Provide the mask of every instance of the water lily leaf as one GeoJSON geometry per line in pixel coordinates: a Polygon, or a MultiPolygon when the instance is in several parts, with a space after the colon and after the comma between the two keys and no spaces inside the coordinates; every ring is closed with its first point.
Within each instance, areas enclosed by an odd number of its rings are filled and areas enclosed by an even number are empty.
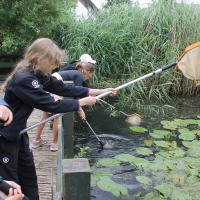
{"type": "Polygon", "coordinates": [[[200,136],[200,130],[196,129],[198,130],[192,130],[192,133],[195,135],[200,136]]]}
{"type": "Polygon", "coordinates": [[[164,184],[160,185],[153,188],[162,194],[165,198],[171,197],[170,196],[172,192],[172,186],[168,184],[164,184]]]}
{"type": "Polygon", "coordinates": [[[150,147],[152,146],[154,142],[152,141],[154,140],[144,140],[144,142],[145,146],[150,147]]]}
{"type": "Polygon", "coordinates": [[[136,176],[136,180],[141,183],[145,185],[148,185],[152,183],[151,179],[145,176],[136,176]]]}
{"type": "Polygon", "coordinates": [[[175,189],[176,190],[173,190],[171,197],[171,199],[176,200],[192,200],[192,199],[189,194],[188,194],[185,192],[184,191],[175,189]]]}
{"type": "Polygon", "coordinates": [[[192,140],[194,141],[182,141],[182,143],[185,147],[190,148],[195,148],[198,147],[196,148],[200,147],[200,141],[196,140],[192,140]]]}
{"type": "Polygon", "coordinates": [[[200,124],[200,120],[194,119],[186,119],[185,122],[187,125],[199,125],[200,124]]]}
{"type": "Polygon", "coordinates": [[[130,154],[118,154],[120,155],[116,155],[114,158],[119,161],[124,162],[132,162],[136,157],[130,154]]]}
{"type": "Polygon", "coordinates": [[[159,171],[166,170],[166,166],[162,163],[165,163],[162,161],[156,160],[158,161],[155,161],[149,165],[149,169],[153,171],[159,171]]]}
{"type": "Polygon", "coordinates": [[[172,155],[170,154],[166,151],[161,151],[155,154],[157,159],[162,160],[167,160],[165,159],[171,160],[172,159],[172,155]]]}
{"type": "Polygon", "coordinates": [[[178,127],[187,127],[189,124],[189,120],[179,119],[174,119],[174,121],[172,123],[178,127]]]}
{"type": "Polygon", "coordinates": [[[93,175],[91,177],[91,183],[90,181],[91,187],[96,187],[97,186],[97,182],[101,179],[97,176],[93,175]]]}
{"type": "Polygon", "coordinates": [[[170,131],[162,130],[155,130],[151,133],[149,134],[154,138],[158,139],[162,139],[166,138],[169,139],[172,134],[170,131]]]}
{"type": "Polygon", "coordinates": [[[144,200],[164,200],[164,198],[159,195],[158,192],[154,191],[152,192],[151,192],[145,195],[144,200]]]}
{"type": "Polygon", "coordinates": [[[185,151],[180,148],[174,150],[172,151],[167,152],[172,156],[176,158],[179,158],[177,157],[182,158],[183,158],[185,154],[185,151]]]}
{"type": "Polygon", "coordinates": [[[150,162],[149,161],[142,158],[136,157],[135,156],[135,160],[134,158],[130,163],[130,164],[135,165],[138,167],[144,167],[142,168],[148,167],[148,166],[150,162]]]}
{"type": "Polygon", "coordinates": [[[148,131],[146,128],[139,126],[130,126],[129,129],[134,132],[140,133],[144,133],[148,131]]]}
{"type": "Polygon", "coordinates": [[[195,135],[188,129],[184,128],[185,129],[181,129],[177,130],[181,133],[179,136],[180,139],[187,140],[194,140],[195,139],[195,135]]]}
{"type": "Polygon", "coordinates": [[[199,154],[200,150],[200,147],[194,147],[196,148],[192,148],[187,151],[188,156],[200,158],[200,152],[199,154]]]}
{"type": "Polygon", "coordinates": [[[178,128],[176,124],[171,121],[164,120],[162,121],[161,122],[162,126],[163,124],[163,128],[171,130],[176,130],[178,128]]]}
{"type": "Polygon", "coordinates": [[[117,159],[107,158],[102,158],[104,159],[100,159],[97,163],[97,166],[108,167],[112,167],[119,166],[120,165],[120,161],[116,160],[117,159]]]}
{"type": "Polygon", "coordinates": [[[104,176],[109,177],[110,177],[113,175],[109,172],[103,171],[96,171],[92,172],[93,177],[94,176],[101,177],[106,177],[104,176]]]}
{"type": "Polygon", "coordinates": [[[126,188],[123,186],[115,182],[108,177],[103,177],[105,178],[101,178],[100,181],[97,182],[97,186],[102,190],[104,191],[111,192],[114,196],[118,197],[122,195],[128,195],[128,191],[127,188],[126,188]]]}
{"type": "Polygon", "coordinates": [[[170,147],[170,143],[166,141],[154,141],[154,142],[157,146],[165,148],[169,148],[170,147]]]}
{"type": "Polygon", "coordinates": [[[112,177],[112,174],[108,172],[104,171],[94,171],[93,173],[92,171],[91,182],[91,187],[93,187],[97,186],[97,182],[101,179],[99,178],[106,177],[112,177]]]}
{"type": "Polygon", "coordinates": [[[136,151],[140,154],[146,156],[153,154],[153,153],[150,149],[142,147],[138,147],[140,148],[136,148],[136,151]]]}
{"type": "Polygon", "coordinates": [[[191,157],[186,157],[185,156],[184,161],[188,162],[187,163],[191,168],[196,167],[200,167],[200,159],[191,157]]]}

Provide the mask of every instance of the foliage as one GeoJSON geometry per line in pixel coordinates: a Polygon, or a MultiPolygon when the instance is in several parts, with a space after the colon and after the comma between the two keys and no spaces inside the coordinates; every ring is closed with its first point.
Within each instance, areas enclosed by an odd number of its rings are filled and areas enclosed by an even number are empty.
{"type": "Polygon", "coordinates": [[[130,126],[129,129],[134,132],[139,133],[144,133],[148,131],[146,128],[139,126],[130,126]]]}
{"type": "Polygon", "coordinates": [[[127,4],[131,4],[131,0],[107,0],[107,1],[104,7],[107,8],[114,5],[127,4]]]}
{"type": "MultiPolygon", "coordinates": [[[[175,3],[175,1],[168,1],[161,0],[154,1],[152,5],[144,9],[140,8],[137,4],[132,6],[125,4],[109,6],[109,8],[100,11],[86,20],[79,21],[66,19],[55,28],[54,35],[55,40],[64,48],[68,50],[70,58],[77,58],[83,53],[89,53],[97,60],[96,75],[96,84],[101,87],[110,86],[114,87],[139,77],[158,68],[180,56],[184,48],[188,45],[200,39],[198,32],[200,31],[199,22],[200,15],[199,8],[191,5],[187,5],[183,3],[175,3]]],[[[123,105],[135,106],[139,109],[145,109],[148,105],[153,109],[158,111],[159,103],[166,104],[170,99],[170,94],[196,94],[197,90],[193,86],[191,81],[187,81],[175,70],[170,70],[164,74],[141,81],[119,92],[118,97],[119,102],[123,105]],[[152,105],[152,100],[155,103],[152,105]]],[[[163,109],[167,109],[171,108],[166,105],[163,109]]]]}
{"type": "MultiPolygon", "coordinates": [[[[133,148],[138,152],[134,155],[127,153],[116,154],[113,158],[109,158],[109,163],[120,162],[120,165],[107,165],[109,166],[104,165],[100,168],[99,162],[106,159],[100,159],[97,163],[98,171],[100,169],[109,171],[111,173],[98,173],[101,175],[94,178],[96,182],[95,186],[102,190],[110,192],[115,196],[119,196],[121,190],[124,186],[112,181],[112,178],[119,181],[119,175],[123,171],[122,181],[125,182],[126,176],[122,167],[126,169],[128,164],[135,167],[133,171],[127,173],[127,180],[130,181],[132,172],[133,183],[136,179],[137,182],[142,183],[142,188],[137,190],[137,194],[130,197],[133,199],[141,199],[148,200],[152,199],[157,200],[167,199],[182,200],[199,200],[200,184],[199,180],[200,174],[199,168],[200,166],[200,141],[196,139],[192,141],[183,141],[184,148],[181,144],[179,136],[186,133],[189,134],[194,134],[193,131],[198,125],[197,120],[187,119],[175,119],[171,121],[166,121],[161,125],[166,126],[166,123],[173,123],[175,129],[170,132],[157,129],[151,132],[155,134],[167,135],[172,132],[177,141],[154,141],[155,146],[151,148],[155,150],[153,151],[149,148],[144,148],[142,143],[133,148]],[[184,124],[190,127],[184,129],[184,124]],[[145,155],[145,159],[140,157],[145,155]],[[119,169],[119,174],[116,173],[119,169]],[[116,190],[119,192],[112,192],[116,190]]],[[[129,193],[123,193],[126,195],[129,193]]]]}
{"type": "Polygon", "coordinates": [[[35,39],[39,37],[50,37],[51,29],[54,27],[62,13],[62,8],[67,7],[67,3],[63,0],[58,1],[56,0],[42,0],[44,1],[36,0],[29,0],[31,1],[23,0],[0,0],[0,19],[1,23],[0,34],[0,54],[7,54],[9,55],[14,54],[18,54],[30,43],[35,39]]]}

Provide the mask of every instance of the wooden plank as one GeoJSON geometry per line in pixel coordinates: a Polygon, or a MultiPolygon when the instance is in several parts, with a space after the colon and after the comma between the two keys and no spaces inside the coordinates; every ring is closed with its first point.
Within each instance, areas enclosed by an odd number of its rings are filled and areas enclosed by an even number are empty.
{"type": "MultiPolygon", "coordinates": [[[[54,187],[56,180],[56,173],[57,153],[55,152],[51,152],[49,148],[52,141],[52,135],[53,135],[52,131],[49,126],[49,123],[47,123],[43,131],[42,137],[47,141],[47,144],[46,144],[42,147],[35,149],[33,149],[34,161],[35,163],[38,180],[39,191],[40,199],[43,200],[52,200],[54,191],[55,191],[55,187],[54,187]]],[[[31,125],[39,121],[42,112],[38,110],[34,110],[28,121],[28,125],[31,125]]],[[[30,142],[32,141],[35,136],[35,133],[36,129],[34,129],[29,132],[29,136],[30,142]]]]}

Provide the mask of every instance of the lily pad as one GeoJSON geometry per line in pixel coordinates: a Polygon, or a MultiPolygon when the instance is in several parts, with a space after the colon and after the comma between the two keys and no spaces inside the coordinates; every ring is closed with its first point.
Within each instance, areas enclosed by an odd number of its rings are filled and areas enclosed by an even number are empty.
{"type": "Polygon", "coordinates": [[[114,158],[119,161],[124,162],[130,162],[134,161],[134,160],[136,157],[130,154],[118,154],[120,155],[116,155],[114,158]]]}
{"type": "Polygon", "coordinates": [[[118,197],[122,195],[128,195],[128,191],[127,188],[126,188],[123,186],[115,182],[108,177],[104,178],[106,177],[102,178],[101,177],[100,181],[97,182],[97,185],[100,189],[104,191],[111,192],[114,196],[118,197]]]}
{"type": "Polygon", "coordinates": [[[176,189],[174,190],[173,191],[171,197],[171,199],[176,200],[192,200],[192,199],[189,194],[184,191],[176,189]]]}
{"type": "Polygon", "coordinates": [[[97,163],[98,166],[105,167],[112,167],[119,166],[120,165],[120,161],[116,160],[117,159],[107,158],[102,158],[104,159],[100,159],[97,163]]]}
{"type": "Polygon", "coordinates": [[[200,147],[200,141],[196,140],[192,140],[194,141],[183,141],[182,143],[185,147],[190,148],[195,148],[198,147],[196,148],[200,147]]]}
{"type": "Polygon", "coordinates": [[[145,185],[148,185],[152,183],[151,179],[145,176],[136,176],[136,180],[141,183],[145,185]]]}
{"type": "Polygon", "coordinates": [[[165,148],[169,148],[170,146],[170,142],[164,141],[154,141],[154,142],[157,146],[165,148]]]}
{"type": "Polygon", "coordinates": [[[164,200],[164,198],[160,196],[158,192],[154,191],[152,192],[151,192],[145,195],[144,200],[164,200]]]}
{"type": "Polygon", "coordinates": [[[181,133],[179,136],[180,139],[185,140],[194,140],[195,139],[195,135],[188,129],[184,128],[185,129],[181,129],[177,130],[181,133]]]}
{"type": "Polygon", "coordinates": [[[187,155],[193,157],[200,158],[200,153],[199,153],[200,151],[200,147],[194,147],[196,148],[192,148],[187,151],[187,155]]]}
{"type": "Polygon", "coordinates": [[[129,129],[134,132],[140,133],[144,133],[148,131],[146,128],[139,126],[130,126],[129,129]]]}
{"type": "Polygon", "coordinates": [[[171,121],[164,120],[162,121],[161,122],[162,126],[163,124],[163,128],[171,130],[176,130],[178,128],[176,124],[171,121]]]}
{"type": "Polygon", "coordinates": [[[172,134],[170,131],[162,130],[155,130],[151,133],[149,134],[154,138],[158,139],[162,139],[166,138],[169,139],[172,134]]]}
{"type": "Polygon", "coordinates": [[[195,135],[200,136],[200,130],[196,129],[198,130],[192,130],[192,133],[195,135]]]}
{"type": "Polygon", "coordinates": [[[144,140],[144,142],[145,146],[150,147],[152,146],[154,142],[152,141],[154,140],[144,140]]]}
{"type": "Polygon", "coordinates": [[[136,147],[136,151],[140,154],[146,156],[154,154],[153,153],[150,149],[141,147],[137,148],[136,147]]]}
{"type": "Polygon", "coordinates": [[[158,191],[160,193],[166,198],[170,197],[171,193],[172,193],[172,189],[171,185],[167,184],[163,184],[155,187],[153,188],[158,191]]]}
{"type": "Polygon", "coordinates": [[[150,162],[147,160],[142,158],[136,157],[134,158],[136,159],[132,159],[134,160],[130,162],[130,164],[135,165],[138,167],[144,167],[142,168],[148,167],[148,166],[150,162]]]}

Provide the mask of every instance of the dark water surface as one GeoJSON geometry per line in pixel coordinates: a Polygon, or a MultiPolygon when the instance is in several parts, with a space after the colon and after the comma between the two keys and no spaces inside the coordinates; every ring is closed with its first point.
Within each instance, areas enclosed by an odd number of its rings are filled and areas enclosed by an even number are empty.
{"type": "MultiPolygon", "coordinates": [[[[105,139],[114,144],[114,148],[107,150],[101,150],[98,143],[96,139],[92,133],[87,126],[87,125],[78,121],[75,126],[76,135],[79,135],[76,139],[76,147],[88,147],[90,148],[87,153],[87,158],[89,159],[92,170],[97,170],[96,162],[102,158],[111,158],[116,155],[124,153],[133,155],[138,156],[135,148],[140,147],[144,147],[144,140],[150,138],[149,134],[135,134],[129,129],[129,125],[125,123],[125,117],[123,116],[114,117],[110,116],[108,111],[104,111],[106,107],[100,106],[96,106],[93,111],[87,112],[87,118],[89,122],[97,134],[101,136],[103,133],[109,136],[105,139]],[[115,139],[115,136],[120,137],[115,139]]],[[[161,123],[160,125],[161,120],[171,120],[175,118],[182,119],[197,119],[197,117],[200,113],[200,97],[181,98],[176,99],[172,105],[176,107],[176,110],[172,111],[169,115],[165,116],[154,116],[147,114],[142,113],[143,117],[141,126],[145,127],[149,132],[155,129],[163,129],[161,123]]],[[[97,200],[102,200],[137,199],[134,195],[139,191],[145,191],[141,184],[136,181],[135,176],[138,175],[134,166],[127,163],[125,163],[117,167],[112,168],[108,169],[113,173],[112,179],[116,182],[121,184],[127,188],[130,196],[128,197],[117,197],[108,192],[105,192],[96,187],[92,188],[91,191],[92,199],[97,200]]],[[[131,110],[126,109],[127,113],[132,113],[131,110]]],[[[149,160],[154,158],[148,157],[149,160]]]]}

